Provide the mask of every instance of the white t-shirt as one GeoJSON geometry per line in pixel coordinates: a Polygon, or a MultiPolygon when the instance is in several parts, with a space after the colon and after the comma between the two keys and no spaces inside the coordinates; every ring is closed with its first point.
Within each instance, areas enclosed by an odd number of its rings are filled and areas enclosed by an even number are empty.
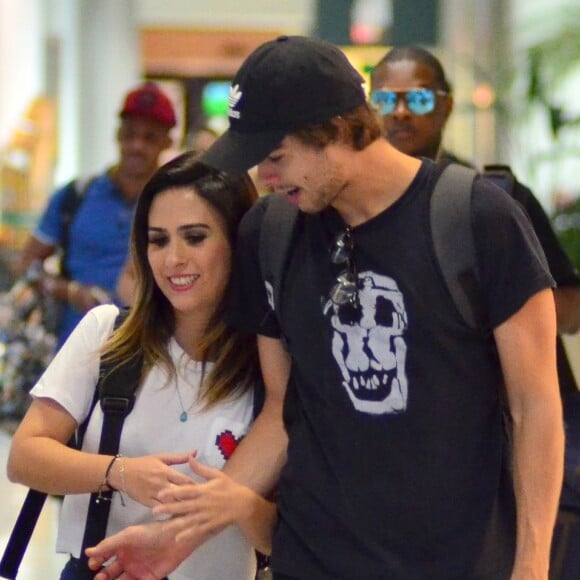
{"type": "MultiPolygon", "coordinates": [[[[167,372],[156,367],[150,371],[137,395],[132,412],[126,417],[121,437],[119,453],[127,458],[165,452],[178,453],[197,450],[199,462],[221,469],[238,441],[245,435],[252,420],[253,394],[249,393],[202,411],[198,399],[202,365],[189,359],[173,338],[169,346],[170,354],[178,369],[177,385],[188,417],[184,423],[180,421],[182,410],[174,378],[169,381],[167,372]]],[[[104,304],[93,309],[83,318],[31,392],[34,397],[47,397],[60,403],[80,425],[89,413],[99,370],[99,348],[111,333],[118,308],[104,304]]],[[[255,559],[253,549],[237,526],[231,526],[196,550],[169,578],[177,580],[245,580],[255,577],[255,559]]],[[[79,558],[90,494],[66,495],[62,508],[56,550],[79,558]]],[[[119,493],[114,493],[107,528],[107,537],[131,525],[154,520],[151,510],[125,495],[125,508],[121,504],[119,493]]],[[[100,438],[103,417],[101,407],[97,404],[89,422],[83,444],[83,451],[97,452],[100,438]]],[[[191,476],[188,465],[174,467],[191,476]]],[[[212,367],[206,363],[206,373],[212,367]]]]}

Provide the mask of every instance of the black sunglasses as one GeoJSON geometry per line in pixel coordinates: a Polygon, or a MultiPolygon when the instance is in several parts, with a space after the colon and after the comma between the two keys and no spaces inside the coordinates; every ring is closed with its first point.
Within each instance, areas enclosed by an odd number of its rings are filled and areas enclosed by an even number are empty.
{"type": "Polygon", "coordinates": [[[330,290],[328,298],[333,305],[340,306],[349,305],[356,309],[359,307],[358,286],[358,276],[352,253],[353,255],[354,244],[351,229],[348,227],[337,236],[331,249],[330,256],[330,260],[333,265],[344,265],[347,267],[338,273],[335,284],[330,290]]]}

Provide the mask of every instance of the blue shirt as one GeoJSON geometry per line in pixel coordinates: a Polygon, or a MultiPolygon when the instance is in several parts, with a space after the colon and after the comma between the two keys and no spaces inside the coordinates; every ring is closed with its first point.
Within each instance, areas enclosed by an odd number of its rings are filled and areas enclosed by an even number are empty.
{"type": "MultiPolygon", "coordinates": [[[[113,295],[118,277],[127,259],[129,239],[135,202],[128,203],[106,173],[96,177],[89,185],[82,202],[76,213],[70,226],[68,250],[65,265],[72,279],[83,285],[97,285],[113,295]]],[[[56,191],[52,197],[34,232],[34,236],[42,242],[54,246],[61,246],[63,239],[63,226],[61,220],[61,208],[68,186],[64,186],[56,191]]],[[[64,312],[59,332],[57,348],[61,346],[83,315],[67,305],[64,312]]]]}

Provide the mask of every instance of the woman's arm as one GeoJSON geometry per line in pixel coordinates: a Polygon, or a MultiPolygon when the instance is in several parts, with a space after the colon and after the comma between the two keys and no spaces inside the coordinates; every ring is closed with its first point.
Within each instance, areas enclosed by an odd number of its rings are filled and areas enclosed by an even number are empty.
{"type": "MultiPolygon", "coordinates": [[[[7,474],[10,481],[23,484],[45,493],[61,495],[96,492],[103,488],[107,469],[114,456],[83,452],[66,446],[77,426],[76,421],[61,405],[49,398],[37,398],[33,402],[13,437],[7,467],[7,474]]],[[[170,468],[169,465],[187,463],[188,454],[164,454],[133,458],[122,458],[114,462],[110,471],[108,481],[115,489],[124,491],[144,505],[153,506],[159,491],[169,484],[185,484],[191,482],[188,477],[170,468]]]]}

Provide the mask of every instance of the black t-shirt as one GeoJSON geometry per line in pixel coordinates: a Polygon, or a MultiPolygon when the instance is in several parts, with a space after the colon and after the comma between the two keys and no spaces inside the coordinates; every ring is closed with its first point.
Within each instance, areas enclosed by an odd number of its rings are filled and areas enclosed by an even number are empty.
{"type": "MultiPolygon", "coordinates": [[[[285,421],[289,436],[288,459],[280,480],[279,524],[275,533],[272,563],[275,571],[302,579],[469,579],[482,546],[501,471],[502,431],[499,389],[501,373],[494,348],[462,322],[436,264],[429,224],[429,202],[433,185],[434,165],[426,160],[406,193],[391,207],[353,230],[354,256],[359,278],[360,313],[353,318],[350,311],[325,309],[336,272],[329,259],[329,247],[346,225],[334,210],[301,217],[284,281],[281,310],[283,330],[293,362],[285,404],[285,421]]],[[[513,315],[533,294],[552,285],[543,254],[521,207],[495,187],[478,179],[473,191],[472,220],[481,282],[492,328],[513,315]]],[[[233,322],[244,330],[277,337],[280,332],[270,310],[258,263],[258,245],[263,206],[257,206],[243,220],[234,269],[233,322]]]]}

